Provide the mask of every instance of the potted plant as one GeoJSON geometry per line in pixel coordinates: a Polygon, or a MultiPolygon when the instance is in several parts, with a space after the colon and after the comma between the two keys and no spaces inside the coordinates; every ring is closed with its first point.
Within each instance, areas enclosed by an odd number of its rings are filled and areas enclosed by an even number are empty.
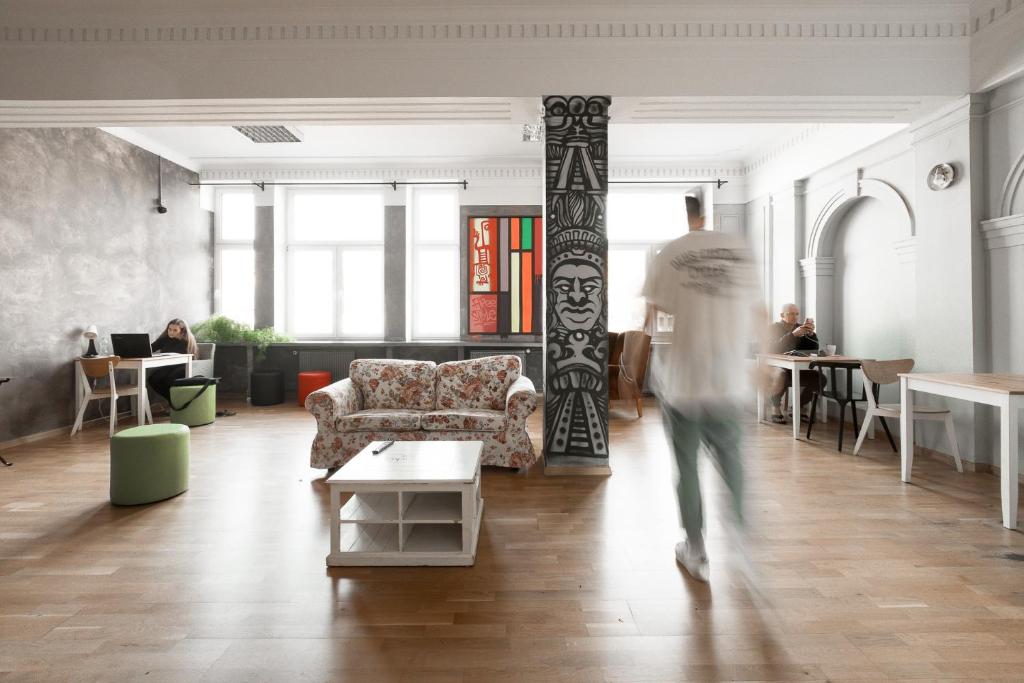
{"type": "Polygon", "coordinates": [[[273,343],[293,341],[291,337],[277,332],[271,327],[255,329],[225,316],[215,316],[193,327],[193,333],[198,341],[226,344],[240,344],[247,347],[246,358],[246,372],[249,382],[249,393],[255,405],[267,405],[283,402],[283,379],[280,371],[253,371],[254,361],[261,363],[265,360],[268,347],[273,343]]]}

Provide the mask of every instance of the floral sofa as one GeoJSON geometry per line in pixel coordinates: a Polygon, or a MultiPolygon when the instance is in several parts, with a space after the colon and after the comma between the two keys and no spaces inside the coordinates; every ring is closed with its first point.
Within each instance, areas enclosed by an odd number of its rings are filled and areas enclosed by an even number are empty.
{"type": "Polygon", "coordinates": [[[537,407],[537,398],[532,381],[521,375],[521,360],[513,354],[437,364],[433,362],[384,359],[357,359],[350,364],[349,377],[309,394],[304,405],[316,418],[318,430],[311,449],[311,467],[333,469],[342,466],[372,441],[385,440],[411,441],[478,440],[483,441],[482,464],[513,468],[527,467],[538,459],[526,428],[526,419],[537,407]]]}

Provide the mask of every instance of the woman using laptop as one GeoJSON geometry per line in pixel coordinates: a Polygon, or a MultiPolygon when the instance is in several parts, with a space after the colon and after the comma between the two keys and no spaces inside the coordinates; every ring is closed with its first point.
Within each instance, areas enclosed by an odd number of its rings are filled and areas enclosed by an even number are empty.
{"type": "MultiPolygon", "coordinates": [[[[164,331],[151,345],[153,353],[189,353],[196,357],[197,353],[197,343],[186,322],[177,318],[171,320],[167,325],[164,331]]],[[[169,404],[170,400],[169,389],[174,380],[185,377],[185,365],[173,365],[157,368],[151,371],[147,378],[147,384],[169,404]]]]}

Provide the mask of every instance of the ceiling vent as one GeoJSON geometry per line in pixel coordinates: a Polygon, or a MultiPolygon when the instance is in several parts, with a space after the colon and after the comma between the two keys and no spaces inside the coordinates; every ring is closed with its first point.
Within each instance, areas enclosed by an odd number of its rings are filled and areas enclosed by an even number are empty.
{"type": "Polygon", "coordinates": [[[233,126],[233,128],[250,139],[255,143],[261,144],[268,143],[292,143],[301,142],[302,139],[297,129],[289,126],[233,126]]]}

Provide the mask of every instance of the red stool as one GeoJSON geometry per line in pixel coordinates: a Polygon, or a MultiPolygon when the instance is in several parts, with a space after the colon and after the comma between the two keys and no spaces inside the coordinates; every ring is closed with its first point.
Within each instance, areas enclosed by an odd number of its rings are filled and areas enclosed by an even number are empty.
{"type": "Polygon", "coordinates": [[[332,383],[332,374],[328,371],[307,371],[298,373],[297,391],[298,405],[303,407],[306,398],[311,392],[327,386],[332,383]]]}

